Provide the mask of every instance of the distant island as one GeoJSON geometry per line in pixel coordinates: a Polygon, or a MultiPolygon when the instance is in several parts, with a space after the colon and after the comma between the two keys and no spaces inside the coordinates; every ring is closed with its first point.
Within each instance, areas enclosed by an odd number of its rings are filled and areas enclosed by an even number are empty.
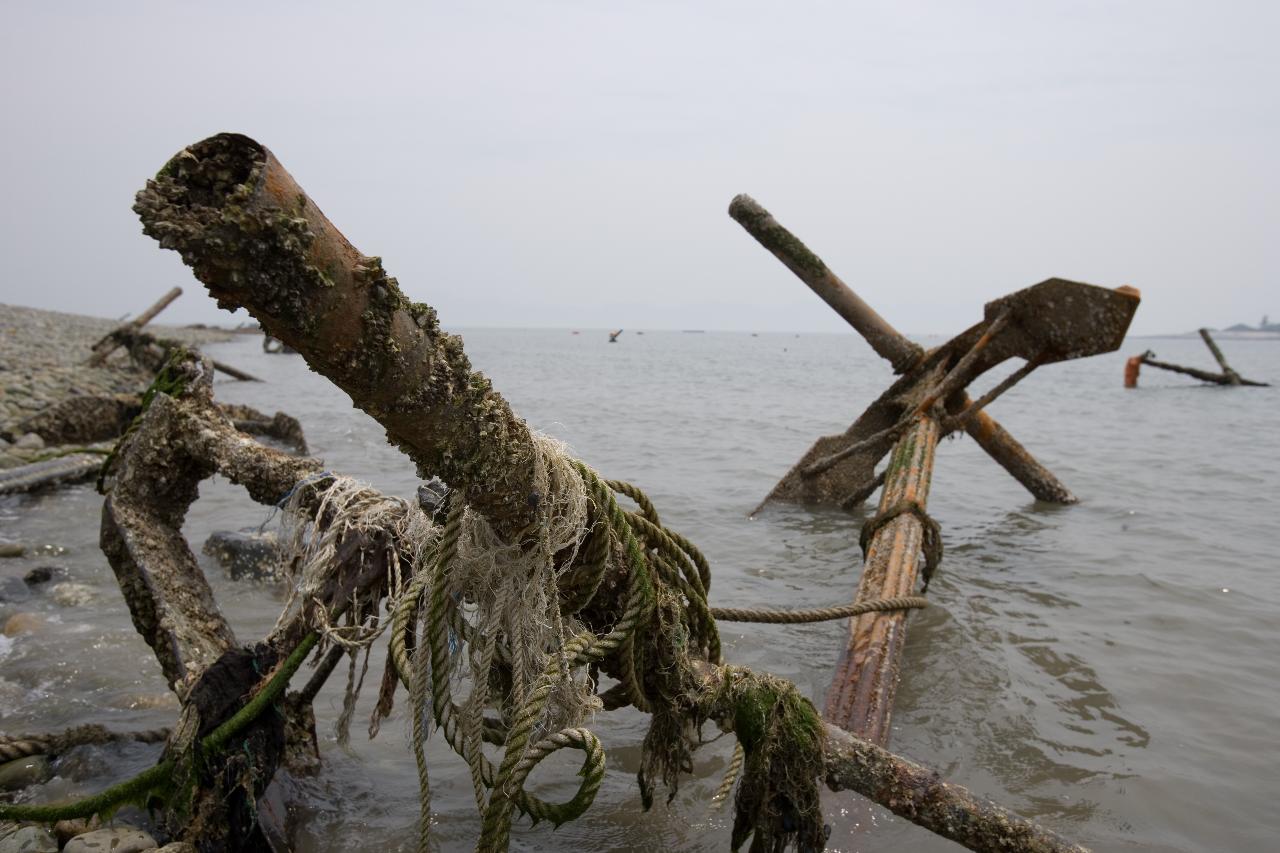
{"type": "Polygon", "coordinates": [[[1262,319],[1257,327],[1253,327],[1243,323],[1239,323],[1228,327],[1222,330],[1226,332],[1257,332],[1280,333],[1280,323],[1270,323],[1267,315],[1263,315],[1262,319]]]}

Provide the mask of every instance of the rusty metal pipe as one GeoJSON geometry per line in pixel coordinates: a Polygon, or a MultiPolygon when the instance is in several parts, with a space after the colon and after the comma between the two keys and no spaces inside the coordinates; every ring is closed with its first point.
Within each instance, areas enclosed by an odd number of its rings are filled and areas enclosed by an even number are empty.
{"type": "Polygon", "coordinates": [[[376,257],[364,256],[341,234],[270,151],[252,139],[238,134],[220,134],[182,149],[138,195],[134,208],[142,220],[145,233],[177,251],[223,308],[246,307],[268,333],[301,353],[311,368],[332,381],[386,428],[388,437],[415,462],[423,476],[440,475],[509,542],[519,542],[533,527],[542,497],[535,482],[535,452],[530,431],[483,375],[472,371],[460,339],[441,331],[434,308],[407,299],[376,257]]]}
{"type": "MultiPolygon", "coordinates": [[[[907,615],[906,611],[865,614],[851,619],[849,637],[827,697],[824,716],[830,722],[882,747],[888,742],[890,720],[905,639],[907,615]]],[[[855,602],[915,594],[924,532],[921,520],[912,514],[902,514],[884,524],[869,542],[855,602]]],[[[936,445],[942,433],[938,421],[933,416],[921,416],[893,449],[879,507],[880,513],[906,500],[925,508],[927,502],[936,445]]]]}
{"type": "Polygon", "coordinates": [[[794,235],[774,219],[771,214],[748,195],[741,194],[732,199],[728,214],[775,256],[866,339],[876,352],[892,364],[896,373],[904,373],[918,362],[924,350],[901,334],[863,300],[794,235]]]}
{"type": "Polygon", "coordinates": [[[1211,336],[1207,328],[1200,328],[1199,333],[1205,343],[1220,366],[1224,375],[1230,384],[1235,385],[1240,385],[1242,381],[1241,377],[1230,367],[1221,351],[1211,336]]]}

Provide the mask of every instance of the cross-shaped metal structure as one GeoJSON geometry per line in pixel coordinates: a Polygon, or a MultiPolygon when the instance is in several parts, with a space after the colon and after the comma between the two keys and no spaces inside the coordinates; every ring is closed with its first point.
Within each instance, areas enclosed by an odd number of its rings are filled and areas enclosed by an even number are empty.
{"type": "MultiPolygon", "coordinates": [[[[925,586],[941,554],[941,534],[925,511],[937,441],[952,430],[964,429],[1038,498],[1073,503],[1075,498],[982,409],[1040,365],[1117,350],[1140,302],[1138,291],[1127,287],[1110,289],[1053,278],[986,304],[983,319],[938,348],[927,351],[902,336],[862,300],[813,253],[749,196],[734,198],[729,214],[859,331],[901,376],[844,433],[820,438],[765,499],[812,504],[833,504],[849,508],[863,501],[884,484],[878,511],[863,528],[864,567],[855,601],[864,602],[913,596],[923,553],[925,586]],[[1026,363],[976,401],[971,400],[964,390],[978,375],[1015,356],[1026,363]],[[890,462],[878,477],[873,468],[891,450],[890,462]]],[[[905,634],[906,609],[855,616],[826,704],[825,715],[830,722],[881,745],[886,743],[905,634]]]]}

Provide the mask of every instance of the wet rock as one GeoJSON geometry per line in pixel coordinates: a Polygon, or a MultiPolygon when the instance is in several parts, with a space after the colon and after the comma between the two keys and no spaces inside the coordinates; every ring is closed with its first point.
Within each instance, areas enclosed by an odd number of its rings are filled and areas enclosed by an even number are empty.
{"type": "Polygon", "coordinates": [[[83,584],[71,582],[63,582],[55,585],[49,590],[50,597],[58,604],[65,607],[81,607],[91,602],[98,596],[93,588],[83,584]]]}
{"type": "Polygon", "coordinates": [[[60,844],[64,845],[73,838],[91,831],[99,829],[101,825],[101,820],[95,816],[89,819],[70,819],[60,821],[54,824],[53,831],[60,844]]]}
{"type": "Polygon", "coordinates": [[[130,694],[116,698],[109,703],[111,707],[126,710],[142,710],[175,709],[179,708],[180,704],[175,694],[167,691],[162,693],[148,693],[130,694]]]}
{"type": "Polygon", "coordinates": [[[14,449],[23,450],[39,450],[44,449],[45,445],[44,439],[37,434],[32,432],[28,432],[19,437],[12,445],[14,449]]]}
{"type": "Polygon", "coordinates": [[[20,612],[12,615],[4,622],[3,633],[5,637],[13,637],[26,634],[36,634],[42,631],[45,624],[43,619],[37,614],[26,612],[20,612]]]}
{"type": "Polygon", "coordinates": [[[33,588],[41,586],[51,581],[56,578],[63,578],[67,576],[68,572],[64,567],[58,566],[39,566],[29,571],[23,578],[24,583],[29,587],[33,588]]]}
{"type": "Polygon", "coordinates": [[[0,853],[57,853],[59,848],[56,838],[41,826],[29,826],[12,827],[7,834],[0,834],[0,853]]]}
{"type": "Polygon", "coordinates": [[[31,591],[27,584],[20,579],[15,577],[0,579],[0,603],[7,603],[14,604],[23,602],[31,597],[31,591]]]}
{"type": "Polygon", "coordinates": [[[14,791],[23,789],[46,781],[53,775],[48,756],[38,755],[15,759],[0,765],[0,790],[14,791]]]}
{"type": "Polygon", "coordinates": [[[150,835],[139,829],[123,826],[95,830],[72,838],[63,849],[65,853],[137,853],[156,849],[158,845],[150,835]]]}
{"type": "Polygon", "coordinates": [[[227,572],[232,579],[270,580],[277,577],[280,547],[277,537],[272,532],[259,532],[255,527],[240,531],[214,531],[201,547],[204,553],[214,558],[227,572]]]}
{"type": "Polygon", "coordinates": [[[25,552],[25,547],[19,543],[0,543],[0,558],[13,558],[22,557],[25,552]]]}

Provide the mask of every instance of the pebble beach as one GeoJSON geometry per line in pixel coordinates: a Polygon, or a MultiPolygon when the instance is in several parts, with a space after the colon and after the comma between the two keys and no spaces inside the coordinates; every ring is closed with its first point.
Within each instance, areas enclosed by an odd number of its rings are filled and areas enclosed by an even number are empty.
{"type": "MultiPolygon", "coordinates": [[[[134,364],[124,351],[117,351],[100,367],[87,366],[93,344],[125,321],[0,304],[0,469],[27,463],[47,451],[39,436],[24,434],[21,429],[22,420],[71,395],[103,395],[141,392],[151,382],[152,374],[134,364]]],[[[152,323],[145,330],[158,337],[176,339],[195,346],[229,340],[232,334],[224,330],[181,328],[152,323]]]]}

